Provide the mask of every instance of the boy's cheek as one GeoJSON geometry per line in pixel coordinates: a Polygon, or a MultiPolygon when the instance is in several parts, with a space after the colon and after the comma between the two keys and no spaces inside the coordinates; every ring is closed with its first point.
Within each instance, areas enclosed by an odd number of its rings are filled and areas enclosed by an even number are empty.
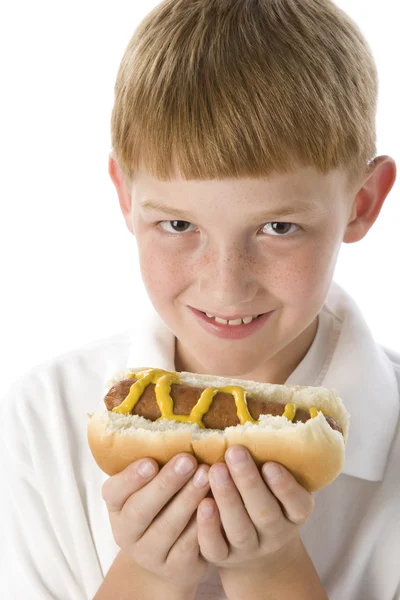
{"type": "Polygon", "coordinates": [[[327,260],[325,256],[299,252],[292,256],[291,260],[281,261],[276,261],[265,272],[265,292],[268,296],[276,299],[281,306],[293,307],[297,309],[303,304],[308,306],[319,303],[322,298],[324,299],[326,293],[329,288],[331,277],[330,268],[327,269],[327,260]]]}
{"type": "Polygon", "coordinates": [[[160,251],[156,249],[145,249],[139,250],[139,260],[142,277],[145,287],[150,295],[161,295],[164,299],[175,296],[185,289],[190,282],[186,274],[188,270],[184,268],[182,259],[177,255],[175,258],[174,253],[168,255],[165,251],[160,251]]]}
{"type": "Polygon", "coordinates": [[[338,252],[341,245],[321,240],[319,244],[317,239],[315,242],[301,249],[293,255],[293,260],[287,265],[287,277],[285,277],[285,289],[282,288],[283,295],[282,300],[287,293],[287,298],[288,304],[292,304],[294,298],[296,302],[311,304],[317,302],[324,301],[330,287],[337,259],[338,252]]]}
{"type": "MultiPolygon", "coordinates": [[[[260,259],[253,275],[265,297],[276,299],[280,306],[320,304],[328,291],[334,271],[339,246],[316,241],[314,243],[297,248],[295,252],[276,253],[274,257],[266,256],[265,265],[260,259]]],[[[142,279],[150,296],[162,296],[164,300],[175,297],[193,286],[198,286],[199,281],[206,273],[208,282],[218,280],[217,270],[213,271],[212,265],[209,260],[205,261],[205,256],[194,256],[188,251],[183,253],[181,245],[170,243],[169,245],[156,243],[154,238],[138,237],[138,250],[142,279]]]]}

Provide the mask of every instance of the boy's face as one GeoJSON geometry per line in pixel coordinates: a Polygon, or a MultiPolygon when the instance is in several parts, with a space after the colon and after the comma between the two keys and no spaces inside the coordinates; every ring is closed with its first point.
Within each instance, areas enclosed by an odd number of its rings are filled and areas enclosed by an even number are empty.
{"type": "Polygon", "coordinates": [[[184,180],[163,181],[155,179],[144,170],[137,172],[126,206],[122,208],[129,228],[136,237],[143,280],[152,304],[177,339],[176,369],[283,383],[305,355],[316,333],[319,313],[329,290],[338,254],[352,210],[354,197],[346,189],[346,174],[339,170],[323,175],[311,168],[302,168],[293,173],[273,176],[264,179],[184,180]],[[222,316],[253,316],[273,311],[261,328],[242,339],[228,339],[215,334],[190,308],[222,316]],[[147,201],[159,204],[161,208],[153,209],[142,205],[147,201]]]}

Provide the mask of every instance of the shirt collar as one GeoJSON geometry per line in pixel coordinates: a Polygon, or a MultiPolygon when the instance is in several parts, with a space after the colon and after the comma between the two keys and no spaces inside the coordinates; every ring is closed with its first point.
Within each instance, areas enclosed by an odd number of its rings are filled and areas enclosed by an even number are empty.
{"type": "Polygon", "coordinates": [[[331,349],[332,356],[320,386],[335,388],[341,397],[346,408],[351,415],[348,441],[346,447],[346,458],[343,473],[348,475],[374,481],[383,479],[387,459],[399,418],[399,394],[396,376],[393,365],[381,346],[376,343],[368,326],[354,299],[333,281],[325,303],[326,308],[341,324],[336,345],[331,349]]]}
{"type": "MultiPolygon", "coordinates": [[[[320,321],[316,336],[307,354],[286,382],[287,384],[316,385],[336,389],[351,416],[345,463],[342,473],[367,480],[377,481],[383,478],[387,458],[394,435],[399,415],[399,396],[396,378],[393,366],[383,349],[376,343],[364,318],[355,302],[336,282],[332,282],[321,316],[325,319],[330,314],[333,318],[329,344],[327,338],[327,320],[323,328],[320,321]]],[[[131,332],[132,342],[125,368],[155,367],[167,370],[175,370],[175,337],[150,304],[148,312],[131,332]]]]}

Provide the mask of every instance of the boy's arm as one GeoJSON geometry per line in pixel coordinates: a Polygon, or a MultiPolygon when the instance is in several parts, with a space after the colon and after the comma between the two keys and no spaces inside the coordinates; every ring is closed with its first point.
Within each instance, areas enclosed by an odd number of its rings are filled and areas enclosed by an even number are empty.
{"type": "Polygon", "coordinates": [[[329,600],[311,560],[301,540],[299,540],[299,545],[296,557],[288,566],[280,570],[278,566],[273,570],[262,566],[258,569],[251,570],[244,568],[220,569],[221,580],[226,594],[229,600],[267,600],[329,600]]]}
{"type": "Polygon", "coordinates": [[[127,555],[120,551],[105,577],[103,583],[93,599],[94,600],[194,600],[196,593],[196,589],[190,590],[180,590],[169,585],[154,574],[142,568],[127,555]]]}

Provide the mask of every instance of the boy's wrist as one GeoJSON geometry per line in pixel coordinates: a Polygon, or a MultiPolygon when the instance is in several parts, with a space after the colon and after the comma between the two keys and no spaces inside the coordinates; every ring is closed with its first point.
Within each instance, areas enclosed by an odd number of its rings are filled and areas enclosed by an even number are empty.
{"type": "MultiPolygon", "coordinates": [[[[160,578],[159,579],[159,587],[157,587],[157,595],[153,595],[150,600],[194,600],[196,596],[197,588],[198,586],[187,588],[179,588],[172,584],[160,578]]],[[[158,577],[156,574],[154,577],[158,577]]]]}
{"type": "Polygon", "coordinates": [[[185,589],[179,588],[166,581],[154,573],[141,567],[128,555],[121,550],[114,561],[105,577],[103,583],[99,589],[93,600],[108,600],[111,596],[121,600],[152,600],[194,600],[196,595],[197,586],[185,589]]]}
{"type": "MultiPolygon", "coordinates": [[[[120,560],[125,561],[135,575],[143,583],[141,594],[145,593],[149,595],[141,596],[139,600],[194,600],[196,595],[197,587],[183,588],[178,587],[172,583],[167,581],[155,573],[141,567],[121,550],[120,555],[120,560]]],[[[131,600],[137,600],[134,594],[131,600]]]]}
{"type": "Polygon", "coordinates": [[[195,600],[197,588],[193,588],[185,590],[177,588],[166,583],[163,581],[156,595],[152,592],[151,600],[195,600]],[[165,583],[165,587],[163,584],[165,583]]]}
{"type": "Polygon", "coordinates": [[[278,598],[284,600],[329,600],[312,562],[300,538],[292,548],[288,548],[287,562],[283,561],[272,565],[267,562],[262,566],[247,567],[232,569],[221,569],[220,574],[225,593],[230,600],[240,600],[249,598],[266,600],[270,598],[278,598]]]}

